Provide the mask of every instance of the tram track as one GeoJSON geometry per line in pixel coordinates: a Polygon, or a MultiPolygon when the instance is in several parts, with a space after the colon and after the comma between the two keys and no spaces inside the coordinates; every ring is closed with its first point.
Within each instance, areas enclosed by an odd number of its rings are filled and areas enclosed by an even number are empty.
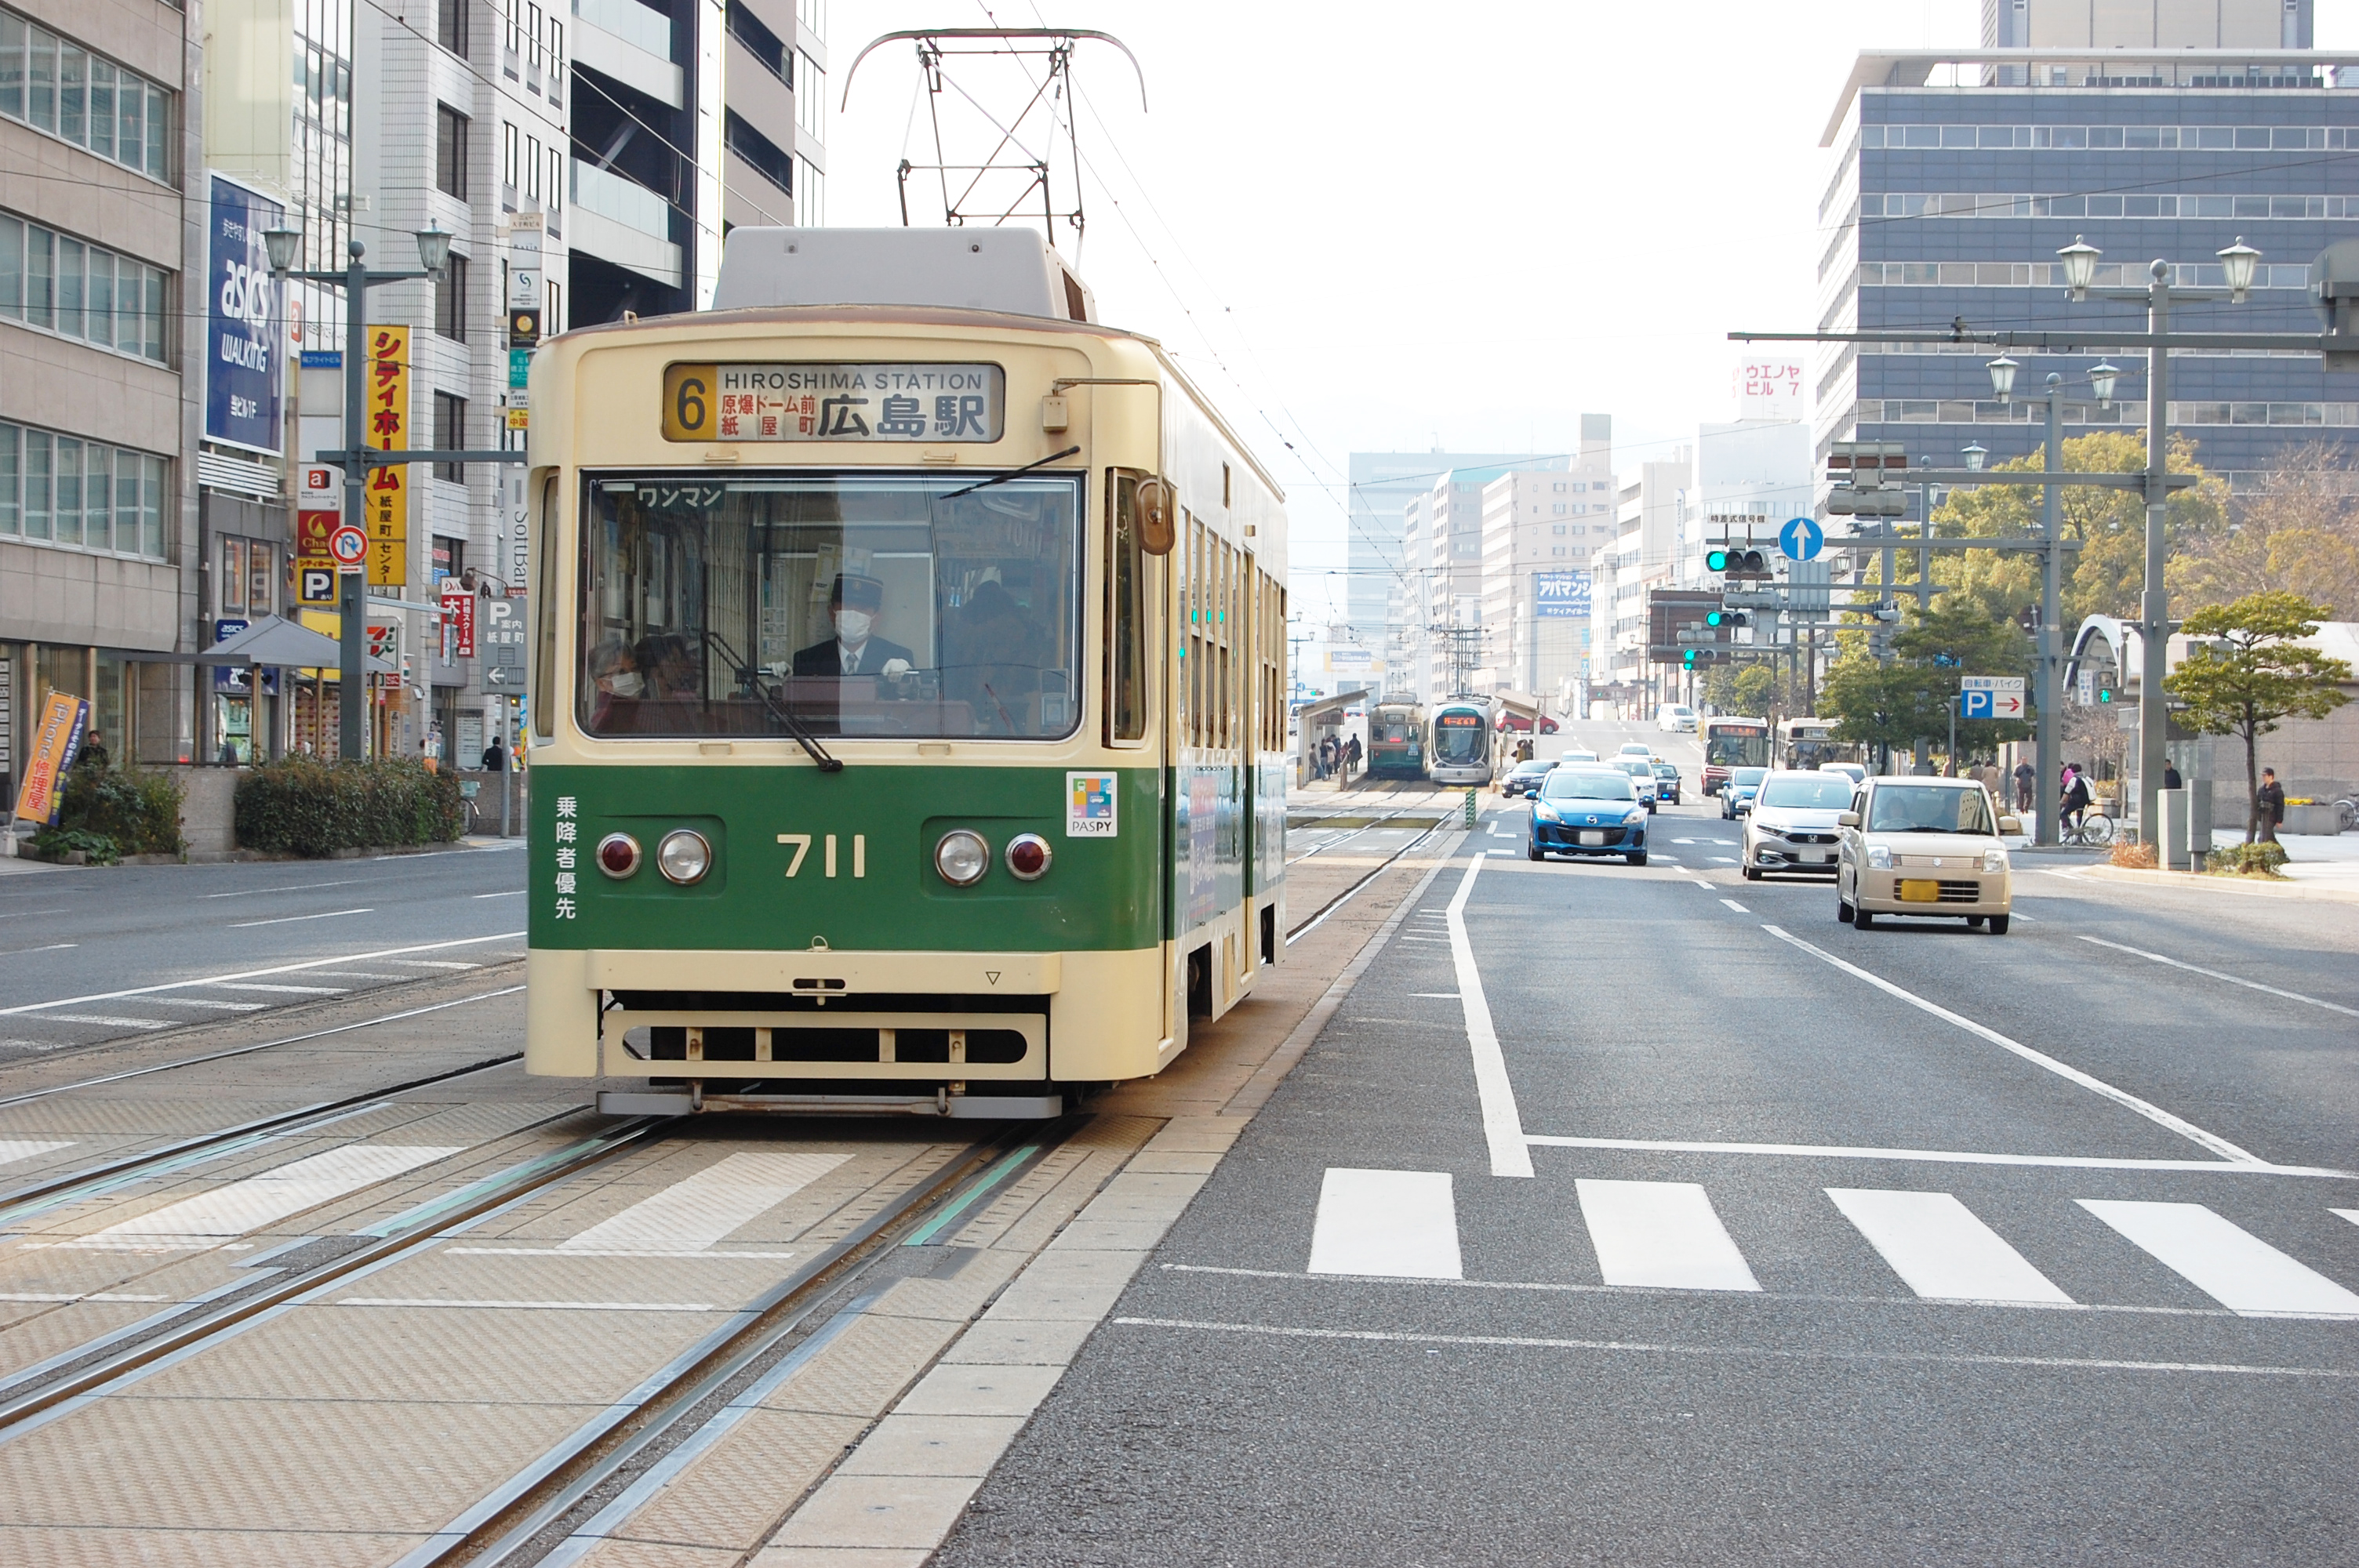
{"type": "Polygon", "coordinates": [[[573,1563],[595,1549],[609,1534],[886,1289],[861,1287],[898,1246],[930,1246],[1072,1137],[1092,1118],[1076,1112],[1042,1130],[1016,1128],[970,1147],[965,1156],[913,1182],[847,1234],[732,1314],[729,1320],[473,1504],[395,1564],[395,1568],[514,1568],[573,1563]]]}
{"type": "Polygon", "coordinates": [[[1450,824],[1445,820],[1435,824],[1324,903],[1304,920],[1289,928],[1284,940],[1289,947],[1403,859],[1437,835],[1450,831],[1450,824]]]}

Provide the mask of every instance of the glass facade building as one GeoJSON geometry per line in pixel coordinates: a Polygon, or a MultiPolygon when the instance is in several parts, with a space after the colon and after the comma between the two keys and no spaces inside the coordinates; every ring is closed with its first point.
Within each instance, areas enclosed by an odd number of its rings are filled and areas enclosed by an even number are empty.
{"type": "MultiPolygon", "coordinates": [[[[1821,346],[1815,362],[1818,456],[1835,439],[1896,440],[1938,466],[1957,466],[1962,449],[1979,442],[1994,464],[2038,450],[2048,373],[2062,375],[2067,434],[2145,427],[2147,366],[2143,350],[2104,351],[2102,330],[2144,331],[2142,305],[2067,300],[2055,253],[2079,236],[2104,251],[2099,287],[2143,287],[2152,260],[2169,260],[2183,286],[2219,286],[2218,251],[2240,239],[2265,253],[2248,303],[2180,306],[2171,324],[2180,330],[2320,331],[2307,295],[2307,264],[2330,243],[2359,234],[2359,75],[2336,64],[2349,57],[2270,47],[2240,62],[2220,49],[2139,56],[2133,48],[2075,63],[2049,51],[1983,49],[1912,57],[1864,57],[1827,137],[1833,163],[1821,204],[1821,330],[1928,329],[1924,343],[1821,346]],[[2075,331],[2097,346],[2069,355],[2009,351],[2021,366],[2011,405],[1995,401],[1984,365],[1998,351],[1939,341],[1960,319],[1973,328],[2075,331]],[[2108,356],[2124,370],[2111,407],[2097,405],[2087,372],[2108,356]]],[[[2195,441],[2200,462],[2242,484],[2278,465],[2290,450],[2315,441],[2359,442],[2359,374],[2326,374],[2316,355],[2173,352],[2169,424],[2195,441]]]]}

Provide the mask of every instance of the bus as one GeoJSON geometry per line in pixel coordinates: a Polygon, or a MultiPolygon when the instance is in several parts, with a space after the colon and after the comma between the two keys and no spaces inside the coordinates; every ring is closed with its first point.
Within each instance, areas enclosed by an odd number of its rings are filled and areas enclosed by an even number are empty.
{"type": "Polygon", "coordinates": [[[1406,702],[1381,702],[1370,708],[1369,720],[1368,775],[1373,778],[1421,778],[1425,777],[1423,744],[1423,714],[1417,704],[1406,702]]]}
{"type": "Polygon", "coordinates": [[[1840,720],[1810,717],[1782,720],[1777,726],[1777,765],[1788,770],[1815,771],[1821,763],[1840,762],[1864,762],[1864,748],[1857,743],[1837,741],[1832,734],[1840,720]]]}
{"type": "Polygon", "coordinates": [[[1028,1119],[1058,1115],[1086,1087],[1158,1074],[1285,957],[1287,521],[1277,482],[1155,341],[1099,322],[1093,297],[1036,231],[744,227],[726,237],[713,308],[566,330],[531,360],[531,817],[525,1070],[551,1077],[603,1078],[597,1104],[610,1115],[734,1110],[1028,1119]]]}
{"type": "Polygon", "coordinates": [[[1441,703],[1431,710],[1426,730],[1428,778],[1435,784],[1458,786],[1488,784],[1494,773],[1491,704],[1481,698],[1457,698],[1441,703]]]}
{"type": "Polygon", "coordinates": [[[1701,719],[1700,738],[1703,753],[1702,791],[1707,797],[1718,793],[1734,768],[1771,766],[1771,728],[1767,719],[1715,716],[1701,719]]]}

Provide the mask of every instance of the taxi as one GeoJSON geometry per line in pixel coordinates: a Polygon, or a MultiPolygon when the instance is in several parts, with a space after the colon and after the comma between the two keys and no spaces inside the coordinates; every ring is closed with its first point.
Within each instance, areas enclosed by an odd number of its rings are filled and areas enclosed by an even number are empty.
{"type": "Polygon", "coordinates": [[[1876,776],[1836,820],[1840,836],[1837,868],[1838,919],[1860,930],[1870,929],[1880,915],[1962,917],[1968,926],[2004,935],[2010,925],[2012,871],[2003,836],[2020,834],[2017,818],[2000,816],[1984,787],[1975,780],[1921,776],[1876,776]]]}

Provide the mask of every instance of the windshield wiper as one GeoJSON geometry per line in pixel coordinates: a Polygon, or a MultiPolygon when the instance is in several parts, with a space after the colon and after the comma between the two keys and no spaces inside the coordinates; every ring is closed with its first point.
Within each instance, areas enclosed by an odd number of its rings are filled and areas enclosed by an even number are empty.
{"type": "Polygon", "coordinates": [[[1046,466],[1080,453],[1082,449],[1076,445],[1019,468],[945,493],[940,499],[952,499],[987,488],[1010,481],[1046,466]]]}
{"type": "Polygon", "coordinates": [[[825,773],[842,771],[843,762],[828,752],[796,714],[783,705],[763,686],[761,670],[744,662],[721,633],[707,628],[703,634],[708,643],[719,644],[728,665],[735,668],[741,687],[749,688],[760,698],[766,709],[782,722],[788,734],[825,773]]]}

